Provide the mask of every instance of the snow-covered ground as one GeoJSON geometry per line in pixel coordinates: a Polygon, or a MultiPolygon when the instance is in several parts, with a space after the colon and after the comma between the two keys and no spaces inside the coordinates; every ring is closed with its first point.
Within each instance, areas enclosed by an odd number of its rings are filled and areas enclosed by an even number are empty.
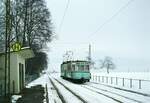
{"type": "Polygon", "coordinates": [[[109,73],[97,73],[93,72],[91,73],[92,75],[91,81],[94,82],[95,82],[99,83],[113,86],[126,89],[132,90],[140,92],[149,93],[150,95],[150,72],[133,72],[129,73],[123,72],[114,72],[107,74],[109,73]],[[124,77],[124,81],[123,79],[124,77]],[[117,82],[116,80],[117,78],[117,82]]]}
{"type": "Polygon", "coordinates": [[[49,103],[55,103],[57,100],[57,103],[62,103],[57,94],[56,91],[51,84],[47,75],[46,73],[45,75],[43,75],[39,78],[35,80],[26,86],[27,87],[29,87],[37,85],[42,85],[44,88],[46,85],[47,83],[48,93],[49,103]]]}
{"type": "Polygon", "coordinates": [[[136,102],[141,103],[149,103],[150,99],[150,97],[148,96],[141,95],[139,94],[126,91],[125,91],[111,87],[108,87],[104,85],[100,85],[91,83],[88,83],[86,84],[94,88],[95,90],[104,92],[109,95],[115,98],[119,98],[125,103],[132,103],[136,102]]]}
{"type": "MultiPolygon", "coordinates": [[[[45,75],[42,76],[38,79],[29,84],[28,86],[32,86],[40,84],[42,84],[44,87],[47,83],[48,87],[49,101],[51,103],[61,103],[63,98],[66,103],[80,103],[84,102],[93,103],[118,103],[116,102],[123,103],[149,103],[150,99],[150,92],[145,92],[147,91],[143,90],[145,88],[140,89],[136,88],[131,88],[126,86],[122,87],[121,85],[115,85],[115,82],[114,84],[108,83],[102,83],[97,80],[97,81],[92,78],[91,81],[83,84],[76,84],[69,81],[67,81],[61,78],[59,73],[53,73],[45,75]],[[53,84],[55,84],[55,88],[53,85],[53,84]],[[49,81],[51,80],[52,82],[49,81]],[[57,91],[56,89],[57,86],[57,91]],[[135,93],[133,92],[136,91],[135,93]],[[61,98],[60,96],[61,94],[61,98]]],[[[110,75],[103,73],[100,74],[96,73],[92,73],[92,75],[107,76],[112,76],[110,77],[116,76],[122,78],[122,77],[126,78],[141,79],[148,80],[148,75],[141,76],[143,78],[139,78],[140,76],[136,75],[132,77],[131,75],[126,75],[128,74],[123,75],[119,74],[108,74],[110,75]],[[143,77],[146,76],[146,78],[143,77]]],[[[122,81],[118,81],[118,84],[120,82],[122,81]]],[[[147,89],[150,85],[146,85],[148,86],[147,89]]]]}
{"type": "MultiPolygon", "coordinates": [[[[103,95],[97,93],[90,90],[87,90],[89,89],[83,87],[82,84],[75,84],[65,80],[55,75],[56,76],[51,77],[54,78],[55,78],[66,86],[71,90],[77,95],[78,95],[84,100],[88,103],[118,103],[115,101],[111,98],[109,98],[103,95]]],[[[70,100],[72,101],[66,103],[82,103],[78,101],[80,100],[76,101],[77,97],[72,98],[65,93],[66,89],[60,88],[61,89],[61,93],[62,93],[66,100],[70,100]]],[[[57,87],[59,84],[57,81],[56,83],[57,87]]]]}

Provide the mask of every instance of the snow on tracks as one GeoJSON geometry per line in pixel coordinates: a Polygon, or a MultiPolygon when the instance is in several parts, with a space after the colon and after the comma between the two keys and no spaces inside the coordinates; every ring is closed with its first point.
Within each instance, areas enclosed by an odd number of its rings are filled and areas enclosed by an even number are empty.
{"type": "Polygon", "coordinates": [[[98,83],[89,82],[84,84],[95,88],[97,92],[99,90],[106,92],[110,94],[112,94],[112,97],[114,95],[118,96],[116,95],[120,96],[119,95],[123,98],[126,98],[127,100],[127,98],[136,102],[141,103],[149,103],[150,99],[150,97],[149,96],[144,94],[144,95],[140,93],[132,92],[129,91],[125,89],[121,88],[118,89],[118,88],[108,85],[106,85],[98,83]]]}
{"type": "Polygon", "coordinates": [[[57,86],[59,93],[60,91],[61,97],[60,95],[61,99],[63,97],[65,101],[64,103],[66,102],[70,103],[71,101],[71,103],[75,102],[76,103],[80,102],[87,103],[87,102],[90,103],[145,103],[138,100],[137,101],[134,97],[134,99],[127,95],[122,95],[117,92],[106,90],[108,89],[102,88],[95,88],[88,86],[90,85],[85,85],[89,83],[82,84],[78,84],[67,81],[59,77],[55,77],[54,75],[53,79],[51,76],[51,78],[56,86],[57,86]],[[83,101],[79,100],[82,99],[83,99],[83,101]],[[61,84],[61,88],[60,86],[61,84]],[[67,93],[68,92],[70,93],[67,93]]]}
{"type": "Polygon", "coordinates": [[[50,81],[56,90],[59,96],[63,103],[88,103],[78,95],[76,94],[71,90],[56,79],[50,78],[49,76],[50,81]]]}
{"type": "Polygon", "coordinates": [[[124,101],[126,103],[129,102],[129,103],[134,103],[135,102],[135,103],[144,103],[140,101],[128,97],[123,95],[121,95],[119,93],[112,92],[104,89],[101,89],[93,86],[95,86],[83,85],[82,87],[86,88],[94,92],[96,92],[103,95],[105,95],[106,97],[113,99],[113,100],[118,101],[118,102],[123,103],[124,101]],[[100,93],[99,91],[101,91],[100,93]],[[106,93],[104,94],[104,93],[106,93]],[[103,93],[102,93],[103,92],[103,93]],[[121,99],[121,100],[120,100],[121,99]]]}
{"type": "Polygon", "coordinates": [[[90,82],[90,83],[102,85],[108,87],[120,90],[133,93],[144,96],[150,97],[150,94],[148,94],[140,92],[135,91],[122,88],[112,86],[104,84],[92,82],[90,82]]]}
{"type": "Polygon", "coordinates": [[[55,80],[62,85],[69,91],[79,99],[84,103],[86,103],[88,102],[83,99],[78,95],[66,86],[62,83],[56,79],[55,80]]]}
{"type": "Polygon", "coordinates": [[[79,95],[83,98],[84,98],[90,103],[123,103],[123,102],[112,97],[102,93],[97,93],[99,92],[92,91],[86,88],[82,87],[83,86],[79,84],[75,84],[62,79],[58,81],[64,82],[62,83],[68,87],[68,88],[72,89],[75,93],[79,95]]]}

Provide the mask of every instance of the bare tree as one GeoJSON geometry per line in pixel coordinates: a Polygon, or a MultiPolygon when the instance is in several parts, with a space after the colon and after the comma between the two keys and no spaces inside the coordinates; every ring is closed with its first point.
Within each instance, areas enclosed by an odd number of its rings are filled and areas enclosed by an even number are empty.
{"type": "Polygon", "coordinates": [[[108,74],[110,69],[115,69],[116,67],[111,57],[107,56],[103,59],[105,60],[100,60],[100,68],[106,68],[107,70],[107,72],[108,74]]]}
{"type": "MultiPolygon", "coordinates": [[[[51,42],[54,37],[52,22],[51,14],[46,5],[46,1],[44,0],[9,0],[10,4],[9,10],[9,14],[7,18],[9,17],[8,22],[6,22],[6,10],[7,12],[5,5],[7,0],[0,0],[0,52],[4,52],[7,47],[9,48],[10,47],[9,44],[11,45],[12,44],[15,42],[17,42],[21,43],[22,47],[24,46],[28,46],[32,48],[35,54],[35,58],[28,61],[28,59],[26,63],[28,65],[29,62],[34,62],[31,64],[36,65],[37,65],[35,61],[44,61],[40,59],[39,55],[41,55],[41,57],[45,58],[45,62],[47,59],[47,55],[42,52],[41,54],[41,52],[43,48],[46,48],[46,44],[49,42],[51,42]],[[7,38],[6,34],[11,34],[7,38]],[[8,30],[5,29],[8,28],[8,30]],[[5,32],[7,31],[8,33],[5,32]],[[5,42],[7,41],[8,43],[5,42]]],[[[30,70],[32,69],[36,70],[37,69],[44,69],[44,67],[46,67],[44,63],[41,63],[39,68],[30,68],[30,70]]],[[[34,66],[33,66],[31,67],[36,67],[34,66]]]]}
{"type": "Polygon", "coordinates": [[[5,2],[2,0],[0,0],[0,52],[4,52],[5,44],[5,2]]]}

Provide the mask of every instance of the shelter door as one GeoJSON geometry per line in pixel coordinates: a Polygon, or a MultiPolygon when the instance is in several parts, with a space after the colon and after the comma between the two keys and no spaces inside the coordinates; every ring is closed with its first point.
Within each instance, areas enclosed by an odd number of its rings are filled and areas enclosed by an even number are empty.
{"type": "Polygon", "coordinates": [[[23,64],[19,63],[19,85],[21,91],[24,87],[24,68],[23,64]]]}

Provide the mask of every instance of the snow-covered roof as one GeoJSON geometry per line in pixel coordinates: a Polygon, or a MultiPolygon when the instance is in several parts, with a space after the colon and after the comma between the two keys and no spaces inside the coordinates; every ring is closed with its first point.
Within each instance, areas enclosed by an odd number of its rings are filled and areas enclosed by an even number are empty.
{"type": "MultiPolygon", "coordinates": [[[[20,51],[15,51],[11,50],[10,53],[17,53],[18,54],[25,59],[31,58],[34,57],[34,53],[32,49],[29,47],[23,47],[23,49],[22,47],[20,51]]],[[[5,52],[1,52],[0,55],[1,56],[5,54],[5,52]]]]}
{"type": "Polygon", "coordinates": [[[64,61],[62,64],[70,63],[75,62],[89,62],[85,60],[72,60],[70,61],[64,61]]]}

